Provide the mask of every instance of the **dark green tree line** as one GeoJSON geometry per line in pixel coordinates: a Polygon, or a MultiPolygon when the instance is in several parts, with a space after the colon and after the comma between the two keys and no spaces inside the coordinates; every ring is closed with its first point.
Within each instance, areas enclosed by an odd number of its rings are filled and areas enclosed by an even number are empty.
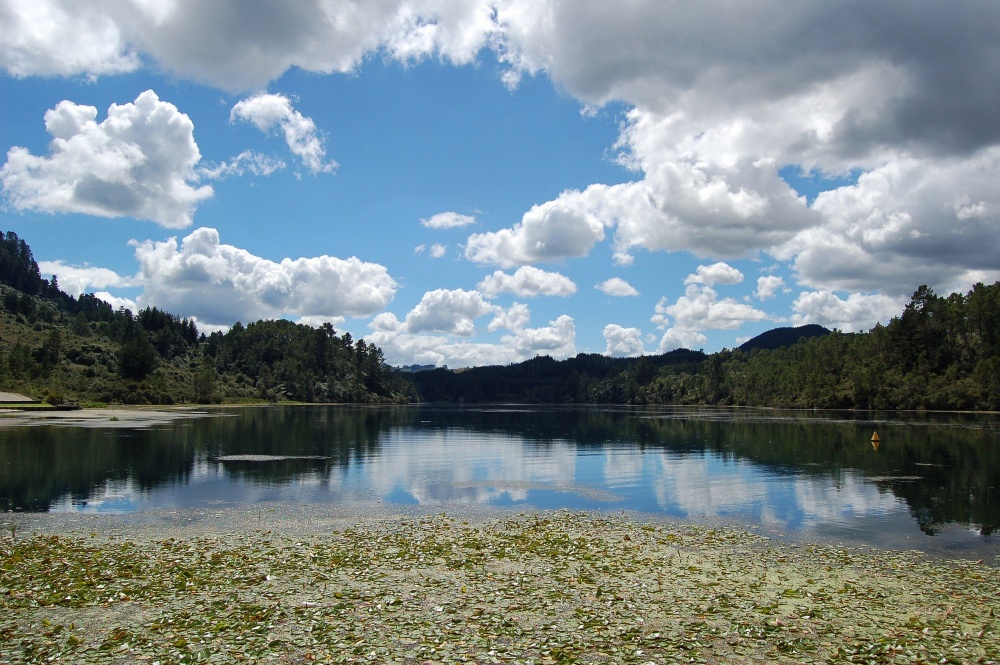
{"type": "Polygon", "coordinates": [[[282,320],[267,320],[244,325],[238,323],[225,333],[214,333],[205,340],[205,353],[212,358],[218,371],[242,377],[241,381],[253,387],[259,396],[274,398],[281,396],[300,401],[313,402],[327,401],[344,402],[408,401],[411,390],[409,384],[393,373],[385,364],[381,349],[362,340],[354,341],[348,332],[340,337],[329,323],[317,328],[282,320]]]}
{"type": "Polygon", "coordinates": [[[316,328],[281,320],[234,325],[228,333],[200,334],[195,322],[150,306],[135,313],[123,308],[116,309],[89,293],[75,298],[60,291],[55,275],[51,281],[42,278],[29,246],[14,233],[0,235],[0,388],[36,395],[56,395],[91,401],[143,403],[210,402],[231,399],[280,399],[357,402],[408,401],[414,397],[412,386],[389,371],[380,348],[346,334],[339,336],[329,324],[316,328]]]}
{"type": "Polygon", "coordinates": [[[710,355],[684,350],[632,359],[615,359],[585,354],[560,362],[544,357],[505,367],[474,368],[458,373],[441,369],[412,375],[421,398],[430,401],[507,401],[571,403],[723,405],[811,408],[973,410],[1000,410],[1000,282],[992,285],[977,284],[967,293],[938,296],[928,286],[919,287],[901,314],[886,325],[878,325],[866,333],[841,333],[818,335],[811,329],[797,342],[775,348],[755,348],[749,351],[726,350],[710,355]]]}

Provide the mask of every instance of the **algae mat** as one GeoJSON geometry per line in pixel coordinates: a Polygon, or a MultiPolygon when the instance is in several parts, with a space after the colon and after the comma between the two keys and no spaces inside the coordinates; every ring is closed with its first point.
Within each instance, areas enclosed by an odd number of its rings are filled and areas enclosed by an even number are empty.
{"type": "Polygon", "coordinates": [[[162,540],[100,535],[5,535],[0,542],[0,663],[58,662],[169,663],[207,662],[592,663],[756,662],[968,663],[1000,660],[999,570],[973,562],[930,560],[918,553],[774,543],[744,531],[679,524],[652,524],[623,518],[557,512],[471,521],[446,515],[365,520],[326,534],[292,534],[260,529],[162,540]]]}

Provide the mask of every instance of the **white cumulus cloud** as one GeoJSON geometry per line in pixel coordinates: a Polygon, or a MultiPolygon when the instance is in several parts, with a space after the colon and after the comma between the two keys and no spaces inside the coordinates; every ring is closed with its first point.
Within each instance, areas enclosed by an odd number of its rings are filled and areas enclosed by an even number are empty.
{"type": "Polygon", "coordinates": [[[527,305],[515,302],[512,306],[504,310],[498,311],[490,323],[488,329],[491,332],[502,329],[514,331],[525,328],[530,320],[530,310],[527,305]]]}
{"type": "Polygon", "coordinates": [[[0,12],[0,64],[11,76],[20,77],[35,75],[50,76],[69,76],[84,74],[94,77],[132,71],[140,67],[141,59],[136,51],[131,48],[124,33],[121,18],[110,12],[95,11],[96,7],[91,3],[79,2],[51,2],[31,0],[15,0],[2,3],[0,12]]]}
{"type": "Polygon", "coordinates": [[[511,293],[522,297],[551,296],[560,296],[564,297],[574,294],[577,290],[576,284],[567,277],[557,272],[548,272],[532,266],[522,266],[516,270],[514,274],[510,275],[498,270],[486,277],[477,285],[477,289],[488,298],[492,298],[501,293],[511,293]]]}
{"type": "Polygon", "coordinates": [[[893,295],[909,295],[918,285],[927,283],[939,289],[967,290],[978,280],[980,270],[998,271],[996,257],[1000,252],[1000,194],[994,184],[1000,176],[1000,146],[993,146],[966,157],[938,158],[900,158],[863,173],[855,184],[819,194],[813,207],[827,220],[822,227],[805,230],[786,244],[779,256],[793,258],[801,283],[821,290],[880,291],[893,295]]]}
{"type": "Polygon", "coordinates": [[[748,322],[766,320],[771,318],[768,314],[749,305],[728,297],[720,299],[716,291],[707,285],[690,284],[686,287],[685,294],[671,304],[666,297],[657,302],[651,321],[665,331],[660,343],[660,353],[680,348],[697,348],[703,346],[707,339],[702,331],[707,330],[734,330],[748,322]]]}
{"type": "Polygon", "coordinates": [[[478,0],[390,0],[358,3],[352,0],[325,0],[303,3],[225,3],[182,0],[167,3],[130,0],[106,3],[71,0],[5,0],[0,11],[0,66],[13,76],[87,74],[97,76],[138,69],[144,55],[164,71],[233,91],[260,88],[292,67],[316,73],[353,72],[367,54],[381,50],[386,56],[404,63],[435,56],[456,64],[472,63],[484,45],[497,43],[499,28],[492,3],[478,0]]]}
{"type": "Polygon", "coordinates": [[[754,293],[755,297],[763,301],[775,296],[778,290],[784,288],[784,280],[782,277],[773,275],[766,275],[758,278],[757,283],[757,287],[754,293]]]}
{"type": "Polygon", "coordinates": [[[346,317],[340,316],[318,315],[308,315],[297,318],[295,322],[300,324],[307,325],[315,328],[319,328],[328,323],[337,328],[343,325],[346,321],[346,317]]]}
{"type": "Polygon", "coordinates": [[[63,101],[45,113],[45,126],[52,138],[49,157],[35,156],[21,146],[8,150],[7,161],[0,170],[0,183],[8,201],[16,209],[60,213],[80,213],[112,218],[126,216],[149,220],[169,228],[181,228],[191,225],[196,204],[214,195],[211,186],[194,186],[198,179],[195,168],[201,156],[193,135],[194,124],[172,104],[161,100],[151,89],[139,95],[133,103],[111,105],[106,119],[97,123],[97,108],[63,101]]]}
{"type": "Polygon", "coordinates": [[[613,357],[634,357],[643,355],[644,349],[641,331],[637,328],[626,328],[616,324],[607,324],[603,330],[603,334],[606,341],[605,355],[613,357]]]}
{"type": "Polygon", "coordinates": [[[658,348],[658,353],[665,353],[679,349],[701,349],[707,341],[707,337],[702,332],[694,330],[686,330],[675,328],[668,328],[664,333],[660,340],[658,348]]]}
{"type": "MultiPolygon", "coordinates": [[[[140,309],[135,300],[121,297],[115,296],[105,291],[99,291],[92,294],[97,298],[109,304],[114,310],[125,309],[135,313],[139,311],[140,309]]],[[[205,330],[199,327],[200,331],[205,332],[205,330]]]]}
{"type": "Polygon", "coordinates": [[[575,343],[575,323],[573,318],[567,315],[561,315],[545,326],[534,328],[520,328],[501,338],[501,346],[512,350],[515,361],[525,360],[538,355],[547,355],[557,359],[564,359],[576,354],[575,343]]]}
{"type": "Polygon", "coordinates": [[[293,108],[291,101],[287,96],[279,94],[260,93],[240,101],[231,109],[231,119],[239,119],[251,122],[264,133],[268,133],[276,127],[280,128],[289,150],[300,159],[312,173],[333,172],[338,166],[335,161],[324,161],[326,156],[324,141],[312,119],[305,116],[293,108]]]}
{"type": "Polygon", "coordinates": [[[737,284],[742,282],[744,278],[743,273],[737,269],[724,262],[718,262],[708,266],[702,265],[698,266],[695,273],[688,276],[683,283],[687,284],[703,284],[707,285],[722,284],[737,284]]]}
{"type": "Polygon", "coordinates": [[[533,207],[523,215],[521,222],[510,229],[471,235],[467,241],[465,255],[467,259],[480,264],[497,265],[503,268],[574,257],[586,256],[595,244],[604,239],[604,225],[594,212],[587,193],[565,192],[559,199],[533,207]]]}
{"type": "Polygon", "coordinates": [[[145,289],[137,301],[140,306],[155,306],[208,324],[226,326],[238,321],[279,318],[367,316],[382,310],[395,295],[397,285],[384,266],[355,258],[343,259],[325,255],[316,257],[293,259],[286,258],[278,262],[256,256],[242,249],[221,243],[218,230],[200,227],[179,242],[174,237],[162,242],[146,241],[135,244],[135,254],[140,266],[138,278],[145,289]]]}
{"type": "Polygon", "coordinates": [[[401,321],[393,313],[385,312],[375,317],[370,325],[373,332],[365,338],[383,349],[387,362],[394,364],[420,363],[461,367],[516,363],[541,354],[561,359],[575,355],[575,324],[573,318],[563,314],[545,326],[529,328],[530,313],[526,305],[516,303],[507,310],[484,301],[477,292],[438,290],[426,293],[416,307],[401,321]],[[477,318],[493,314],[488,331],[507,330],[497,342],[479,342],[471,340],[477,318]]]}
{"type": "Polygon", "coordinates": [[[476,220],[474,216],[466,215],[455,212],[442,212],[420,221],[422,225],[428,228],[437,229],[445,229],[458,228],[470,225],[475,224],[476,220]]]}
{"type": "Polygon", "coordinates": [[[891,318],[900,314],[908,299],[899,297],[892,297],[881,294],[871,294],[851,293],[846,300],[829,291],[801,292],[793,305],[794,314],[792,318],[793,325],[817,324],[850,332],[867,331],[879,323],[887,323],[891,318]]]}
{"type": "MultiPolygon", "coordinates": [[[[735,7],[712,1],[698,5],[640,0],[624,11],[602,2],[554,3],[512,2],[497,8],[505,38],[502,58],[515,69],[507,80],[543,72],[585,103],[598,106],[619,99],[631,105],[618,145],[620,161],[637,173],[635,182],[586,188],[591,210],[607,228],[614,227],[615,261],[627,265],[635,251],[688,251],[700,257],[741,257],[768,253],[793,262],[803,283],[815,289],[907,293],[921,283],[964,289],[983,271],[996,271],[1000,194],[991,184],[1000,176],[1000,126],[988,111],[1000,105],[1000,89],[980,84],[1000,77],[1000,60],[991,56],[1000,34],[1000,6],[936,6],[889,2],[875,15],[826,1],[790,7],[775,1],[735,7]],[[778,172],[787,166],[818,177],[860,175],[858,182],[820,195],[812,207],[786,184],[778,172]],[[935,48],[927,49],[927,34],[935,35],[935,48]]],[[[515,228],[495,232],[496,240],[518,234],[515,228]]],[[[495,253],[514,261],[516,252],[495,253]]]]}
{"type": "Polygon", "coordinates": [[[685,294],[669,305],[666,298],[661,299],[656,306],[656,315],[661,318],[654,317],[654,322],[661,322],[665,316],[675,320],[675,326],[687,330],[704,330],[708,329],[729,330],[738,328],[746,322],[766,320],[770,317],[764,312],[732,298],[719,298],[715,290],[706,285],[691,284],[687,286],[685,294]]]}
{"type": "Polygon", "coordinates": [[[639,291],[622,278],[614,277],[599,283],[594,287],[609,296],[622,297],[630,297],[639,295],[639,291]]]}
{"type": "Polygon", "coordinates": [[[96,289],[118,288],[138,285],[135,278],[122,276],[110,269],[90,265],[76,266],[67,264],[61,261],[37,261],[40,273],[44,275],[55,275],[61,290],[71,296],[77,297],[84,293],[91,292],[96,289]]]}
{"type": "Polygon", "coordinates": [[[424,294],[421,300],[406,316],[405,323],[407,331],[412,333],[431,332],[445,333],[466,337],[472,336],[475,332],[475,319],[486,315],[500,313],[502,309],[486,301],[480,293],[476,291],[437,289],[424,294]]]}

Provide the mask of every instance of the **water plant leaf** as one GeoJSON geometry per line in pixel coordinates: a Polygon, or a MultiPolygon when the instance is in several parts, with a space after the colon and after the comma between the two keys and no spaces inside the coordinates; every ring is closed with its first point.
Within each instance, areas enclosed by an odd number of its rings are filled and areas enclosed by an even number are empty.
{"type": "Polygon", "coordinates": [[[280,528],[164,539],[144,538],[139,533],[112,538],[85,535],[34,536],[0,540],[0,662],[205,662],[256,661],[349,663],[374,662],[472,662],[631,663],[768,661],[773,662],[987,662],[1000,660],[995,614],[1000,571],[976,562],[932,560],[916,552],[880,552],[827,545],[781,545],[746,532],[684,524],[640,524],[626,518],[559,511],[468,522],[447,515],[362,519],[339,531],[285,534],[280,528]]]}

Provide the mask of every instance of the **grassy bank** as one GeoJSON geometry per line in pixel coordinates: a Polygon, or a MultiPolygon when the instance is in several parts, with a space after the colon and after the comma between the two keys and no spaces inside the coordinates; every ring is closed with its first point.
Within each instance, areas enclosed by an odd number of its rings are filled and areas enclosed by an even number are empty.
{"type": "Polygon", "coordinates": [[[18,532],[10,521],[0,544],[0,662],[376,662],[659,663],[682,662],[990,662],[1000,659],[999,570],[971,562],[932,561],[917,553],[781,544],[741,531],[686,525],[648,524],[623,518],[558,512],[484,518],[405,516],[342,520],[311,532],[272,528],[267,513],[237,530],[110,529],[100,519],[64,535],[18,532]]]}

